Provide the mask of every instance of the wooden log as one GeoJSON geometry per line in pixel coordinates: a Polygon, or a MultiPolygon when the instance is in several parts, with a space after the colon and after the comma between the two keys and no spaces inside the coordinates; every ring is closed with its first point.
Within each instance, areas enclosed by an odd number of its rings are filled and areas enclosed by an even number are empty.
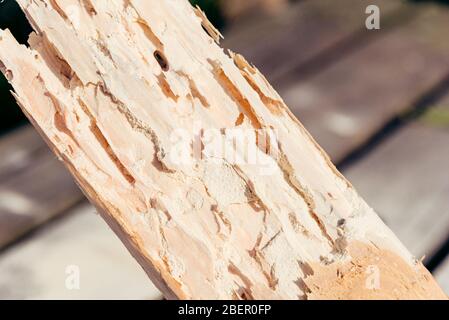
{"type": "Polygon", "coordinates": [[[237,54],[226,55],[217,44],[219,34],[199,10],[194,10],[186,0],[79,1],[75,0],[32,1],[18,0],[37,32],[30,37],[30,49],[18,44],[8,30],[0,33],[0,67],[13,86],[17,101],[56,154],[62,159],[85,193],[167,298],[253,299],[386,298],[396,299],[419,298],[447,298],[429,273],[407,250],[337,170],[261,74],[237,54]]]}

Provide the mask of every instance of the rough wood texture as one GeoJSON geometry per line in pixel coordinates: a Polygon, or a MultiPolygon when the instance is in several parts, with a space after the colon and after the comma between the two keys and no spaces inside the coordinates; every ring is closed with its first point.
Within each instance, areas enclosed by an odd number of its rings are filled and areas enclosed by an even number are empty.
{"type": "Polygon", "coordinates": [[[30,39],[32,50],[19,45],[8,31],[0,32],[0,58],[2,70],[13,85],[18,102],[53,150],[62,159],[87,195],[167,298],[232,298],[241,299],[280,298],[284,299],[341,298],[447,298],[430,275],[410,254],[333,165],[261,74],[238,55],[226,55],[216,43],[220,36],[199,10],[193,9],[186,0],[160,1],[137,0],[119,1],[36,1],[18,0],[37,32],[30,39]],[[242,149],[229,135],[236,129],[251,133],[242,149]],[[366,271],[378,270],[379,286],[374,288],[367,284],[366,271]],[[193,146],[197,147],[180,159],[179,150],[193,146]],[[217,144],[233,152],[217,154],[217,144]],[[252,155],[256,155],[257,163],[247,163],[252,155]],[[207,136],[212,127],[217,136],[207,136]],[[179,140],[180,136],[187,139],[183,145],[179,140]]]}

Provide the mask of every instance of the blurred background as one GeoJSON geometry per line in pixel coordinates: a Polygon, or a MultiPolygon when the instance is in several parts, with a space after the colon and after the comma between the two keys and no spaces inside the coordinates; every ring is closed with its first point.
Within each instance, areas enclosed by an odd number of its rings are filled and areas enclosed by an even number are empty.
{"type": "MultiPolygon", "coordinates": [[[[417,258],[421,258],[446,291],[449,292],[449,40],[449,1],[348,0],[190,0],[202,8],[224,35],[223,47],[242,54],[262,71],[294,112],[361,194],[417,258]],[[368,30],[365,23],[369,15],[365,9],[374,4],[380,8],[380,29],[368,30]]],[[[0,299],[33,299],[38,298],[83,299],[161,299],[160,295],[112,232],[95,212],[68,175],[21,113],[10,93],[11,88],[0,74],[0,299]],[[70,281],[79,272],[79,288],[70,281]]],[[[31,29],[14,0],[5,0],[0,3],[0,28],[9,28],[20,42],[25,44],[31,29]]]]}

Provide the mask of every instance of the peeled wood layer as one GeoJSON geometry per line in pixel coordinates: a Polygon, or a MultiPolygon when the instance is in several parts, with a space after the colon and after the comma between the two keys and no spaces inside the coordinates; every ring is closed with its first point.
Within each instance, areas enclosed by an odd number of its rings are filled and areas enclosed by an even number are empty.
{"type": "MultiPolygon", "coordinates": [[[[30,38],[30,49],[18,44],[8,30],[0,33],[0,67],[14,87],[17,101],[54,151],[62,159],[81,187],[167,298],[253,299],[364,298],[447,298],[429,274],[410,254],[337,170],[262,75],[239,55],[226,55],[217,44],[219,34],[198,9],[193,9],[186,0],[129,0],[125,1],[75,0],[32,1],[18,0],[36,31],[30,38]],[[241,157],[248,148],[256,154],[259,165],[236,161],[224,155],[210,155],[202,133],[214,128],[221,137],[235,129],[254,133],[244,149],[233,150],[241,157]],[[176,136],[190,134],[186,146],[197,146],[188,164],[179,162],[176,136]],[[380,274],[380,288],[370,288],[363,274],[375,264],[380,274]]],[[[227,148],[235,148],[235,142],[221,139],[227,148]]]]}

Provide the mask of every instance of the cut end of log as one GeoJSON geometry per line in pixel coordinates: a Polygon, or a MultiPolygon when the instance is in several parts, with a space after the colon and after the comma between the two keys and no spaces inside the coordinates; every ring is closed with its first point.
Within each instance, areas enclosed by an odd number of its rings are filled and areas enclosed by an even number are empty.
{"type": "Polygon", "coordinates": [[[447,298],[427,271],[417,262],[335,167],[261,73],[238,54],[226,55],[217,44],[220,35],[199,9],[195,9],[185,0],[80,1],[76,0],[31,1],[18,0],[37,32],[30,37],[30,48],[19,45],[9,31],[0,32],[0,67],[14,88],[18,103],[52,149],[65,164],[85,193],[166,297],[186,299],[267,299],[378,298],[406,299],[447,298]]]}
{"type": "Polygon", "coordinates": [[[307,299],[336,299],[340,300],[355,299],[391,299],[395,300],[406,299],[446,299],[444,292],[440,289],[430,273],[424,267],[419,260],[414,266],[407,265],[402,258],[391,251],[382,249],[359,242],[354,242],[347,248],[351,259],[345,262],[332,263],[328,265],[316,264],[309,266],[313,273],[303,280],[308,290],[307,299]]]}

